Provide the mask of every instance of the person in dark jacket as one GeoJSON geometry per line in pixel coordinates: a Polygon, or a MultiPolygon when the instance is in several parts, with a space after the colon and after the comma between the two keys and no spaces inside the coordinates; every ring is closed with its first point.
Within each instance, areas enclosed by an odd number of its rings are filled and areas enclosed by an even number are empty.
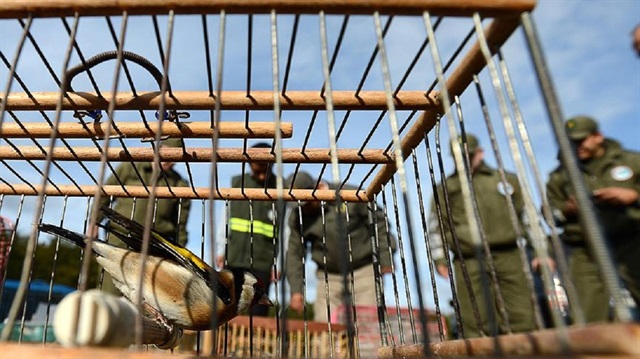
{"type": "MultiPolygon", "coordinates": [[[[290,307],[300,313],[304,310],[303,261],[310,249],[312,260],[318,265],[316,301],[314,305],[314,321],[325,322],[329,320],[327,307],[335,313],[344,301],[342,267],[343,234],[339,233],[338,227],[339,215],[334,203],[326,202],[323,219],[320,201],[308,201],[301,206],[302,218],[300,218],[297,205],[292,212],[289,219],[290,232],[286,257],[286,268],[287,278],[291,288],[290,307]],[[325,288],[325,270],[327,275],[328,288],[325,288]]],[[[354,283],[353,300],[356,305],[376,305],[376,287],[373,264],[372,236],[369,218],[368,203],[343,203],[340,213],[350,241],[350,256],[354,283]],[[348,210],[348,223],[346,214],[348,210]]],[[[381,274],[392,273],[392,257],[396,247],[395,237],[386,231],[388,226],[382,211],[378,209],[374,214],[377,222],[378,250],[381,274]]],[[[294,179],[292,174],[286,181],[286,186],[301,189],[329,189],[334,187],[323,180],[317,181],[305,172],[298,172],[294,179]]],[[[348,190],[354,187],[345,186],[348,190]]]]}
{"type": "MultiPolygon", "coordinates": [[[[175,198],[159,198],[154,208],[155,216],[152,220],[152,228],[168,239],[185,246],[188,240],[187,223],[190,207],[190,200],[175,198]]],[[[152,183],[153,162],[139,162],[134,164],[128,163],[123,163],[116,168],[115,174],[107,178],[105,185],[140,186],[144,183],[149,189],[152,183]]],[[[119,213],[141,224],[145,224],[148,207],[148,198],[117,197],[113,198],[106,196],[102,196],[98,204],[101,207],[113,205],[113,209],[119,213]]],[[[166,186],[170,188],[189,186],[187,182],[173,168],[174,162],[160,162],[161,169],[157,182],[157,187],[166,186]]],[[[109,274],[105,272],[101,290],[114,294],[121,295],[114,285],[109,274]]],[[[172,147],[182,147],[182,140],[175,138],[169,138],[161,143],[161,146],[172,147]]],[[[107,241],[120,247],[125,247],[124,242],[110,234],[107,241]]],[[[102,222],[104,218],[100,211],[96,224],[102,222]]],[[[91,231],[95,237],[98,233],[97,224],[91,231]]],[[[114,223],[107,223],[108,226],[119,226],[114,223]]]]}
{"type": "Polygon", "coordinates": [[[489,247],[495,268],[499,289],[504,300],[507,318],[503,318],[499,313],[499,303],[493,286],[487,291],[482,276],[490,280],[489,269],[485,261],[478,260],[472,233],[473,229],[466,214],[461,181],[457,171],[446,178],[447,195],[450,208],[446,207],[444,187],[441,183],[438,188],[438,200],[442,215],[442,222],[438,219],[435,202],[432,203],[429,223],[433,257],[437,274],[448,279],[449,273],[443,250],[443,241],[441,233],[445,235],[448,247],[453,253],[453,270],[465,338],[470,338],[491,334],[489,306],[495,308],[496,318],[499,333],[518,332],[527,332],[535,329],[534,307],[530,295],[530,289],[523,268],[523,262],[518,245],[518,234],[513,224],[507,201],[511,200],[520,220],[524,209],[523,195],[517,177],[511,173],[505,173],[506,183],[502,181],[499,171],[487,165],[484,161],[484,152],[475,136],[467,134],[467,142],[472,182],[479,213],[479,225],[484,233],[489,247]],[[475,318],[471,300],[471,292],[477,301],[480,323],[475,318]],[[466,284],[462,267],[463,260],[470,278],[470,289],[466,284]],[[460,248],[455,248],[454,231],[460,248]]]}
{"type": "MultiPolygon", "coordinates": [[[[616,264],[620,277],[636,303],[640,305],[640,241],[640,153],[623,149],[619,143],[605,137],[599,130],[597,122],[589,116],[577,116],[568,120],[565,125],[566,131],[573,142],[585,183],[591,194],[595,207],[616,264]]],[[[556,225],[564,229],[561,238],[570,250],[569,255],[569,262],[571,274],[578,293],[578,298],[587,322],[607,321],[609,317],[609,294],[606,290],[591,250],[585,239],[580,225],[578,208],[573,187],[564,168],[560,165],[550,175],[547,185],[547,195],[552,208],[556,225]]]]}
{"type": "MultiPolygon", "coordinates": [[[[216,258],[216,265],[220,267],[245,269],[250,271],[263,282],[266,291],[268,294],[271,282],[277,280],[277,272],[274,267],[277,245],[273,202],[269,201],[231,201],[230,206],[229,231],[225,248],[222,248],[216,258]]],[[[232,178],[232,188],[276,188],[276,177],[273,173],[269,163],[249,162],[250,172],[244,175],[237,175],[232,178]]],[[[269,307],[264,305],[256,305],[251,309],[251,314],[257,316],[267,316],[269,307]]],[[[250,148],[272,148],[266,143],[257,143],[250,148]]]]}

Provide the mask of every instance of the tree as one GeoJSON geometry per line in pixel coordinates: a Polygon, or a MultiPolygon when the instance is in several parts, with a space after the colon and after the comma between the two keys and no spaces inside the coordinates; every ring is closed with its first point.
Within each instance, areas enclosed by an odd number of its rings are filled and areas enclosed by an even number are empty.
{"type": "MultiPolygon", "coordinates": [[[[78,279],[82,264],[82,249],[67,243],[60,239],[41,237],[36,248],[32,267],[31,280],[42,280],[48,282],[51,280],[52,273],[54,273],[54,284],[63,284],[75,288],[78,284],[78,279]]],[[[21,274],[26,252],[28,237],[17,232],[13,243],[10,248],[8,258],[6,279],[20,279],[21,274]]],[[[88,282],[88,287],[95,287],[99,277],[99,270],[96,262],[92,259],[92,264],[89,275],[88,282]]]]}

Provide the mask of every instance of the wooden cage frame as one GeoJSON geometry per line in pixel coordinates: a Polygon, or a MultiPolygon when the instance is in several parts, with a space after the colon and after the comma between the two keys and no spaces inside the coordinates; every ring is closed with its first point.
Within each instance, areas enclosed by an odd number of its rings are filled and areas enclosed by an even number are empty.
{"type": "MultiPolygon", "coordinates": [[[[421,111],[419,118],[398,140],[398,146],[393,153],[377,149],[357,150],[337,150],[335,156],[340,163],[375,163],[382,165],[367,188],[355,190],[302,190],[218,188],[184,188],[169,190],[160,188],[153,194],[156,198],[219,199],[235,200],[334,201],[337,195],[346,202],[372,201],[397,172],[399,166],[424,139],[424,134],[432,130],[444,109],[442,94],[444,90],[451,98],[460,95],[473,83],[473,77],[487,65],[480,44],[476,43],[463,56],[456,68],[451,71],[441,90],[427,93],[416,91],[401,91],[391,96],[383,91],[334,91],[330,100],[320,91],[291,91],[283,95],[271,91],[233,92],[212,93],[188,91],[139,93],[135,98],[130,92],[106,93],[69,93],[64,96],[59,92],[33,93],[0,92],[1,112],[9,111],[124,110],[153,110],[160,107],[169,110],[315,110],[337,109],[346,110],[383,110],[391,108],[421,111]]],[[[380,0],[248,0],[244,1],[224,0],[2,0],[0,4],[0,19],[13,19],[82,16],[130,15],[199,14],[276,14],[344,14],[421,15],[467,17],[477,15],[494,18],[484,30],[488,47],[494,54],[520,25],[521,15],[533,11],[536,0],[400,0],[396,1],[380,0]]],[[[126,151],[111,149],[103,153],[92,148],[77,148],[73,151],[53,147],[46,154],[34,147],[0,147],[0,160],[26,159],[54,161],[151,161],[155,159],[182,162],[242,162],[257,161],[275,163],[332,163],[331,149],[313,149],[303,153],[298,149],[284,149],[279,156],[267,149],[222,149],[203,148],[163,149],[156,153],[145,149],[126,151]]],[[[252,123],[250,128],[240,124],[222,123],[214,129],[209,122],[193,122],[180,126],[170,123],[155,127],[133,124],[111,128],[104,123],[94,124],[92,128],[75,124],[56,124],[55,128],[37,123],[24,127],[5,124],[0,119],[0,135],[4,138],[102,138],[114,133],[129,138],[143,138],[169,135],[184,138],[289,138],[292,132],[292,123],[252,123]]],[[[558,332],[545,332],[524,336],[505,336],[496,341],[490,338],[434,344],[430,347],[430,353],[441,356],[484,355],[493,353],[498,340],[506,355],[563,355],[565,348],[549,338],[557,338],[558,332]]],[[[626,345],[640,337],[640,326],[633,324],[616,324],[583,328],[570,332],[569,337],[577,343],[571,352],[592,355],[616,354],[639,355],[639,349],[626,345]],[[594,343],[594,336],[603,341],[601,345],[586,346],[594,343]]],[[[149,191],[141,186],[45,186],[0,183],[0,195],[55,196],[93,196],[97,193],[107,196],[122,197],[126,196],[149,197],[149,191]]],[[[37,356],[70,358],[91,356],[95,358],[165,358],[171,354],[154,352],[140,353],[88,348],[68,349],[1,343],[2,353],[12,357],[37,356]]],[[[394,348],[380,348],[379,357],[419,357],[425,353],[425,347],[406,346],[394,348]]],[[[173,358],[191,357],[174,353],[173,358]]]]}

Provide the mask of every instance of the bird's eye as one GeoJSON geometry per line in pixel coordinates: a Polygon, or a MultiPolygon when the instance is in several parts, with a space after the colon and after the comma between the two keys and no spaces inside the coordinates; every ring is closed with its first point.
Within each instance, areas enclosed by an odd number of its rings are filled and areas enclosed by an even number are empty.
{"type": "Polygon", "coordinates": [[[254,292],[257,293],[262,294],[264,291],[264,287],[260,281],[258,281],[253,285],[254,289],[254,292]]]}

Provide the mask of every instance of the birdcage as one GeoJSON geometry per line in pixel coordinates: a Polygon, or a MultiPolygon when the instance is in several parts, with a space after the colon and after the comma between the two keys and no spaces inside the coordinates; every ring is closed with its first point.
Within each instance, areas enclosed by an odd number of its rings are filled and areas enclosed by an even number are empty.
{"type": "MultiPolygon", "coordinates": [[[[220,326],[212,318],[210,329],[191,336],[195,341],[181,346],[189,355],[343,357],[391,357],[580,354],[638,354],[639,331],[625,302],[598,230],[591,237],[612,300],[616,323],[588,325],[584,322],[552,221],[528,132],[515,94],[522,76],[511,76],[505,44],[520,36],[517,53],[531,55],[527,75],[537,77],[559,146],[568,160],[572,157],[559,106],[530,14],[536,1],[383,1],[329,0],[167,1],[5,0],[0,3],[2,82],[0,121],[2,172],[0,187],[0,214],[15,224],[13,232],[1,231],[2,284],[0,305],[7,309],[2,328],[3,352],[10,357],[69,355],[116,357],[164,356],[141,348],[147,344],[165,344],[167,328],[138,316],[144,298],[132,296],[132,325],[117,324],[113,331],[135,328],[129,342],[137,351],[94,347],[68,348],[52,342],[52,328],[64,283],[82,292],[105,283],[88,250],[66,248],[62,238],[41,232],[43,222],[86,235],[88,244],[102,239],[88,230],[101,220],[97,203],[128,200],[132,208],[143,206],[141,258],[153,257],[155,220],[162,200],[172,200],[190,214],[178,213],[171,233],[188,232],[187,248],[212,266],[218,254],[228,251],[231,210],[235,203],[248,203],[249,209],[268,202],[272,223],[260,224],[248,217],[245,230],[253,236],[270,230],[274,241],[268,251],[275,271],[289,275],[285,261],[290,216],[303,217],[303,208],[311,202],[321,209],[322,234],[333,229],[339,236],[340,250],[328,258],[342,264],[339,275],[345,295],[342,305],[315,306],[313,311],[327,311],[327,323],[314,323],[307,303],[299,320],[287,313],[291,292],[283,280],[272,285],[273,321],[244,315],[220,326]],[[488,134],[485,145],[504,177],[506,165],[514,168],[522,189],[528,228],[519,228],[517,211],[505,202],[515,230],[528,233],[530,244],[517,246],[535,314],[535,328],[518,334],[508,326],[506,301],[492,309],[491,331],[478,338],[465,338],[454,282],[437,279],[433,263],[438,249],[451,271],[453,255],[429,238],[441,230],[429,226],[430,200],[449,169],[469,174],[469,128],[488,134]],[[353,219],[348,208],[356,203],[364,206],[375,292],[372,305],[360,305],[350,292],[354,287],[353,219]],[[560,276],[542,265],[543,301],[539,300],[527,258],[529,250],[546,259],[552,246],[560,276]],[[231,181],[232,175],[250,175],[252,162],[272,165],[274,185],[257,188],[231,181]],[[134,170],[140,184],[130,185],[118,179],[118,166],[148,163],[151,177],[134,170]],[[285,178],[306,172],[317,180],[315,188],[291,188],[285,178]],[[40,335],[25,333],[36,305],[43,309],[40,335]],[[171,162],[184,179],[182,185],[169,185],[164,162],[171,162]],[[397,243],[389,274],[383,274],[381,251],[393,252],[391,242],[397,243]],[[34,282],[44,280],[47,295],[33,303],[34,282]],[[448,317],[446,300],[437,294],[445,286],[454,293],[448,317]],[[19,284],[9,300],[5,286],[9,278],[19,284]],[[552,328],[545,330],[541,312],[547,305],[552,328]],[[338,213],[332,229],[324,221],[330,210],[338,213]],[[507,323],[506,333],[497,330],[497,317],[507,323]],[[176,146],[161,146],[168,139],[180,139],[176,146]],[[159,336],[144,336],[150,324],[159,336]],[[578,317],[565,318],[569,306],[578,317]]],[[[460,175],[462,202],[481,263],[492,266],[491,251],[486,247],[470,177],[460,175]]],[[[97,330],[90,319],[77,322],[84,307],[78,305],[62,319],[74,331],[70,346],[80,346],[80,337],[97,330]]],[[[299,258],[306,302],[312,301],[311,284],[329,276],[319,263],[315,279],[308,257],[299,258]]],[[[487,271],[485,288],[500,291],[492,272],[487,271]]],[[[583,213],[594,213],[587,201],[578,197],[583,213]]],[[[448,204],[436,212],[440,215],[450,209],[448,204]]]]}

